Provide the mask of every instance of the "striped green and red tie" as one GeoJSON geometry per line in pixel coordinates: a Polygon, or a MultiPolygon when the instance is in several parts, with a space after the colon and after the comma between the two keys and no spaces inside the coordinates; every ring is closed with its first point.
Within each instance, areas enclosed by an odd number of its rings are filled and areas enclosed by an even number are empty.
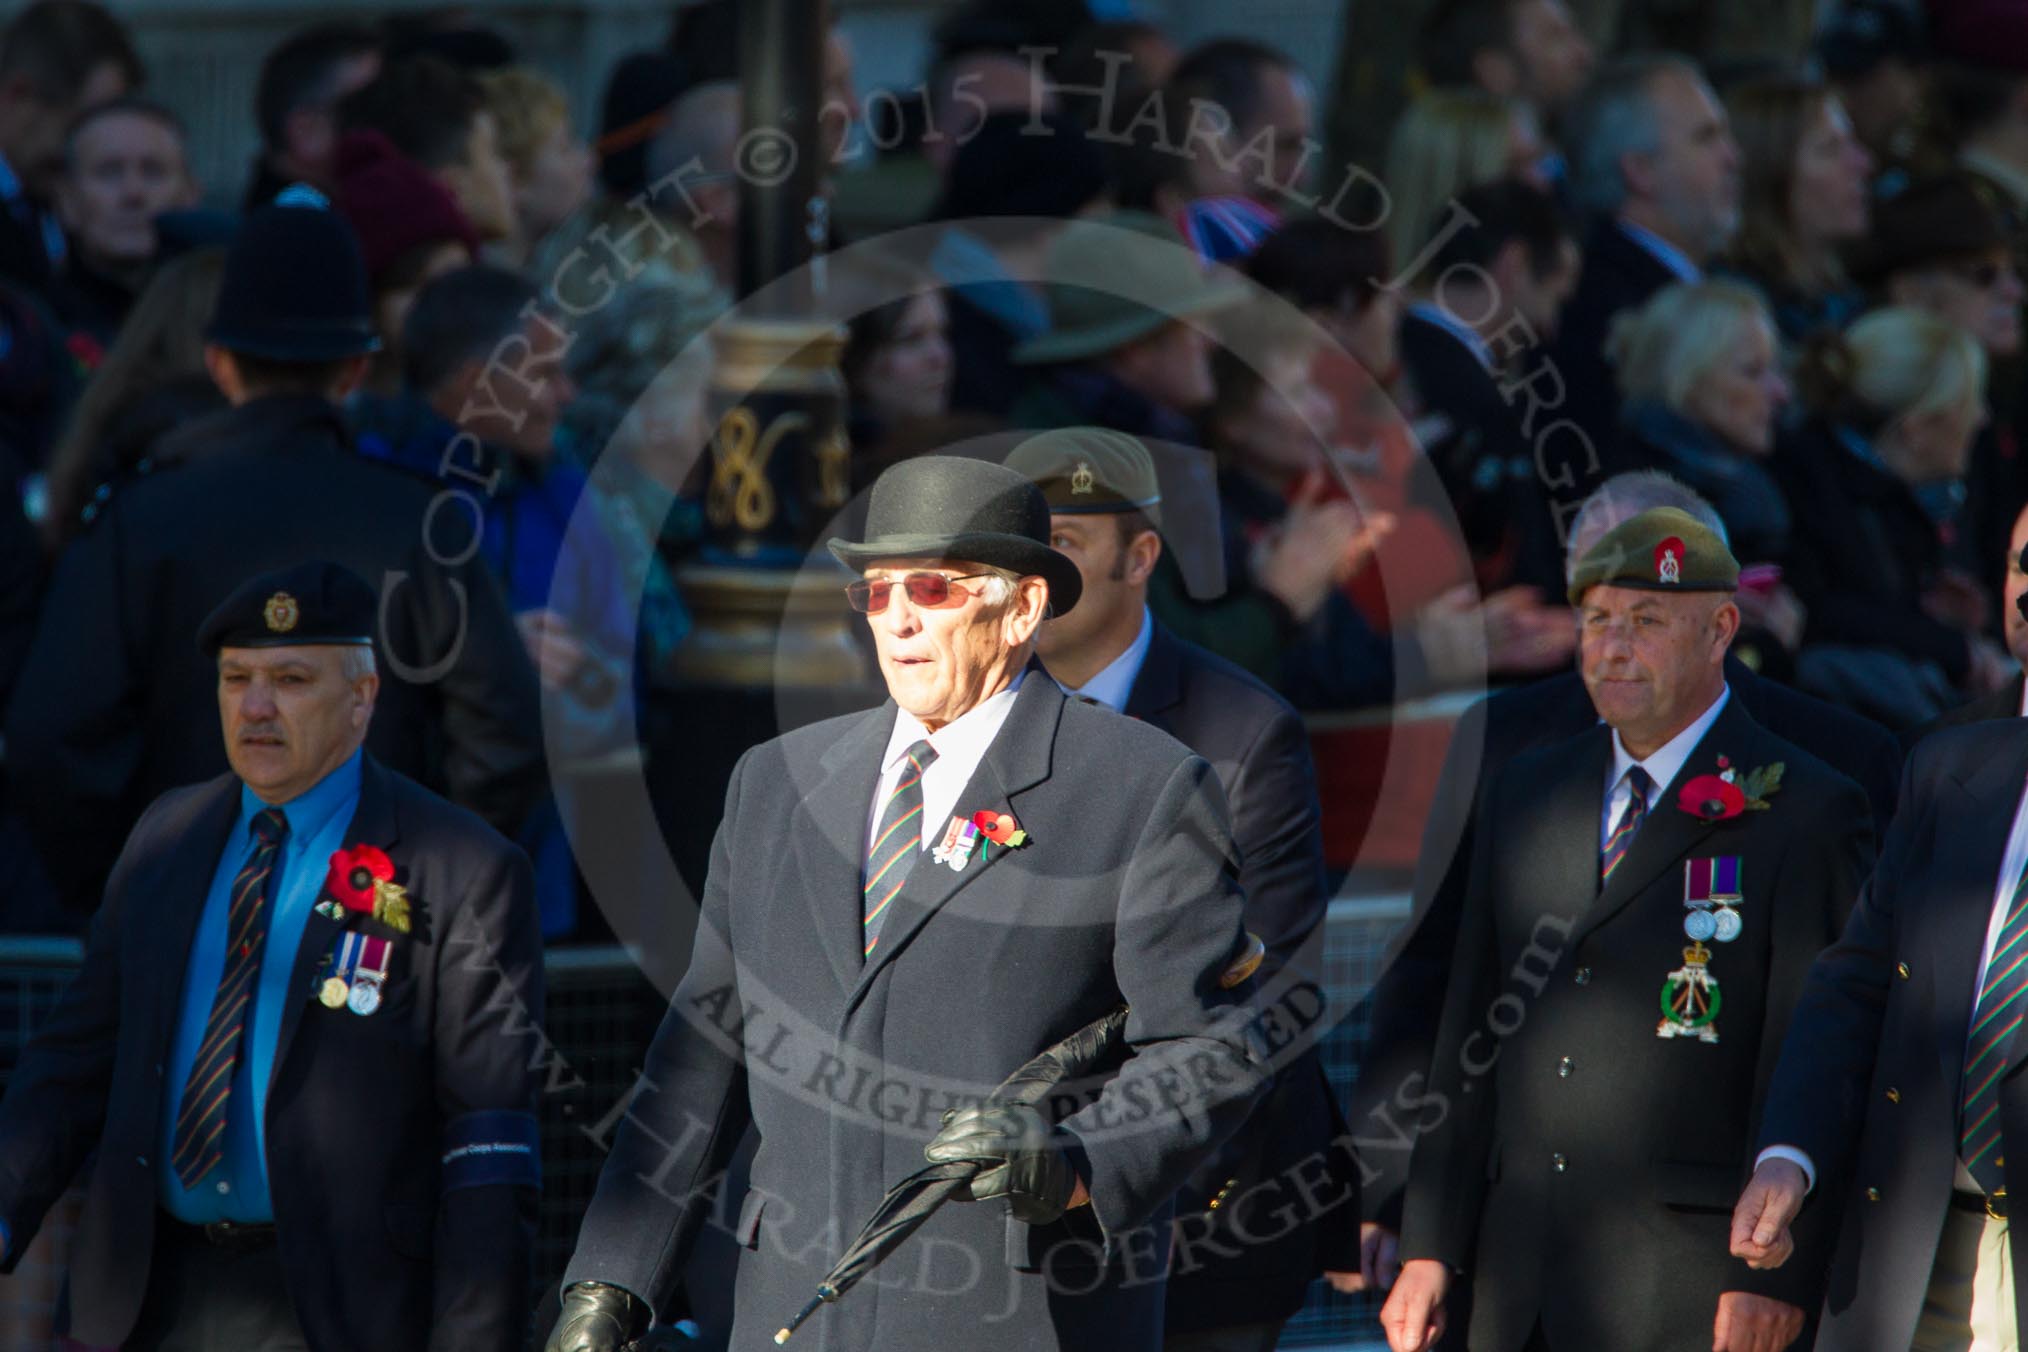
{"type": "Polygon", "coordinates": [[[223,1142],[230,1091],[263,954],[277,854],[288,833],[288,821],[280,809],[268,808],[254,818],[252,825],[258,844],[233,881],[228,919],[228,941],[224,972],[207,1020],[205,1032],[182,1095],[174,1137],[171,1165],[183,1186],[190,1189],[223,1158],[223,1142]]]}
{"type": "Polygon", "coordinates": [[[1635,765],[1628,770],[1626,778],[1630,791],[1628,802],[1606,842],[1601,854],[1601,886],[1607,881],[1626,855],[1648,810],[1648,794],[1653,781],[1642,767],[1635,765]]]}
{"type": "Polygon", "coordinates": [[[863,956],[870,956],[877,944],[879,929],[889,905],[904,884],[921,850],[923,801],[922,774],[938,755],[927,740],[918,741],[909,747],[901,777],[884,804],[867,856],[862,901],[863,956]]]}
{"type": "Polygon", "coordinates": [[[1999,1112],[1999,1083],[2008,1060],[2007,1051],[2028,1008],[2028,871],[2017,882],[1975,1005],[1962,1082],[1960,1152],[1965,1165],[1989,1195],[2002,1190],[2005,1175],[2000,1163],[2001,1119],[1999,1112]]]}

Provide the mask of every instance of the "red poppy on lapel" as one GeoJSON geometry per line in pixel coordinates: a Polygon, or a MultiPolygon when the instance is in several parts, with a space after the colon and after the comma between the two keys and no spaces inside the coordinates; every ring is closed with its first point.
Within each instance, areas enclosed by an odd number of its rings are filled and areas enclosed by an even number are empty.
{"type": "Polygon", "coordinates": [[[972,823],[988,840],[1003,847],[1012,848],[1027,843],[1027,834],[1010,814],[996,813],[989,810],[983,810],[973,814],[972,823]]]}
{"type": "Polygon", "coordinates": [[[1738,786],[1716,775],[1700,775],[1688,781],[1679,794],[1679,807],[1707,822],[1723,820],[1739,815],[1745,810],[1745,796],[1738,786]]]}
{"type": "Polygon", "coordinates": [[[347,911],[368,916],[404,934],[411,928],[410,907],[405,888],[394,882],[395,866],[385,851],[369,844],[358,844],[332,852],[325,882],[325,895],[347,911]]]}

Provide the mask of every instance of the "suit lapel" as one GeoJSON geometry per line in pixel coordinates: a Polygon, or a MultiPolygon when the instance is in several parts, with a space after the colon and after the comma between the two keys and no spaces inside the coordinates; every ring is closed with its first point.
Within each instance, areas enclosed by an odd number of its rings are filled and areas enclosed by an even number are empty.
{"type": "Polygon", "coordinates": [[[1695,776],[1717,773],[1716,757],[1724,753],[1741,775],[1762,765],[1760,732],[1736,696],[1732,697],[1669,784],[1658,787],[1646,817],[1625,857],[1600,892],[1597,902],[1582,928],[1582,935],[1591,933],[1637,898],[1644,890],[1719,826],[1679,807],[1676,798],[1682,786],[1695,776]]]}
{"type": "Polygon", "coordinates": [[[841,993],[850,992],[860,977],[863,964],[860,896],[872,802],[879,780],[881,758],[891,734],[897,709],[891,700],[859,717],[820,759],[821,778],[799,800],[792,816],[790,835],[803,898],[810,911],[810,926],[836,977],[841,993]]]}
{"type": "Polygon", "coordinates": [[[2003,744],[1995,754],[1984,756],[1965,778],[1947,783],[1939,807],[1936,849],[1921,901],[1928,924],[1921,926],[1931,948],[1923,964],[1934,974],[1935,1027],[1942,1070],[1955,1100],[1977,991],[1978,971],[2006,850],[2028,765],[2028,742],[2015,732],[2011,746],[2003,744]]]}
{"type": "MultiPolygon", "coordinates": [[[[345,923],[329,917],[312,908],[292,959],[291,975],[270,1073],[270,1086],[279,1073],[310,1001],[310,985],[318,966],[345,923]]],[[[362,758],[360,797],[341,843],[345,847],[360,843],[373,844],[391,854],[399,836],[389,773],[370,755],[362,758]]],[[[327,862],[304,857],[294,866],[317,871],[327,862]]]]}
{"type": "Polygon", "coordinates": [[[1166,712],[1182,702],[1182,658],[1179,641],[1157,622],[1153,628],[1150,645],[1123,711],[1128,716],[1146,721],[1166,730],[1170,724],[1166,712]]]}
{"type": "Polygon", "coordinates": [[[158,973],[163,984],[157,995],[157,1007],[166,1013],[157,1034],[165,1040],[176,1030],[190,954],[210,892],[240,806],[240,780],[228,773],[206,787],[207,798],[175,845],[161,873],[157,895],[176,900],[174,905],[159,909],[160,922],[145,928],[155,931],[145,945],[146,969],[158,973]]]}
{"type": "MultiPolygon", "coordinates": [[[[1559,759],[1558,769],[1542,790],[1540,805],[1542,829],[1528,831],[1526,839],[1543,842],[1551,857],[1539,861],[1530,856],[1526,872],[1532,881],[1539,881],[1549,889],[1545,895],[1572,898],[1568,913],[1583,916],[1596,902],[1599,872],[1599,820],[1603,807],[1604,783],[1611,764],[1611,733],[1601,726],[1582,732],[1568,744],[1572,753],[1559,759]]],[[[1528,904],[1539,909],[1543,894],[1529,887],[1528,904]]]]}
{"type": "MultiPolygon", "coordinates": [[[[1038,666],[1031,666],[1004,724],[956,801],[955,812],[961,816],[982,810],[1011,813],[1015,796],[1048,778],[1057,726],[1066,699],[1057,686],[1038,666]]],[[[892,903],[873,956],[864,962],[848,1002],[847,1013],[860,1002],[878,974],[951,899],[1010,852],[996,847],[989,854],[982,841],[961,871],[953,871],[927,854],[920,858],[892,903]]],[[[924,822],[929,839],[940,838],[948,822],[924,822]]]]}

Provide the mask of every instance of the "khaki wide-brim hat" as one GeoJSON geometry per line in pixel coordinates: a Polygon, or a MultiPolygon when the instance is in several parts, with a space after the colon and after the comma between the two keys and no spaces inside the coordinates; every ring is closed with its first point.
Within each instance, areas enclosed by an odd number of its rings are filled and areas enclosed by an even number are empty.
{"type": "Polygon", "coordinates": [[[1068,222],[1051,245],[1048,264],[1050,277],[1103,278],[1117,282],[1119,294],[1067,282],[1052,282],[1047,290],[1051,330],[1019,343],[1010,354],[1017,364],[1036,365],[1087,359],[1113,351],[1170,323],[1217,312],[1244,301],[1250,293],[1240,282],[1207,276],[1193,253],[1169,224],[1148,212],[1120,211],[1068,222]],[[1132,295],[1161,296],[1159,309],[1128,298],[1132,295]]]}

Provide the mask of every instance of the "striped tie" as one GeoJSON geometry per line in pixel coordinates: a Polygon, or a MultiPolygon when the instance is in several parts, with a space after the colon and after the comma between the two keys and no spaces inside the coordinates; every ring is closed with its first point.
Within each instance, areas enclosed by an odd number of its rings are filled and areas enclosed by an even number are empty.
{"type": "Polygon", "coordinates": [[[863,956],[870,956],[877,945],[878,933],[888,905],[903,886],[921,850],[923,800],[921,782],[923,771],[938,758],[935,749],[925,740],[914,743],[906,752],[907,766],[883,806],[866,862],[866,880],[862,894],[863,956]]]}
{"type": "Polygon", "coordinates": [[[225,970],[206,1023],[205,1032],[181,1098],[171,1163],[183,1188],[190,1189],[222,1159],[229,1095],[249,1006],[262,960],[270,895],[278,852],[289,831],[287,819],[280,809],[267,808],[255,817],[252,824],[258,843],[232,883],[225,970]]]}
{"type": "Polygon", "coordinates": [[[1631,792],[1627,804],[1605,844],[1601,857],[1601,885],[1608,881],[1629,850],[1648,809],[1648,794],[1652,781],[1644,769],[1636,764],[1627,771],[1626,779],[1631,792]]]}
{"type": "Polygon", "coordinates": [[[1999,933],[1975,1007],[1974,1020],[1968,1041],[1962,1083],[1960,1153],[1965,1165],[1989,1195],[2000,1193],[2005,1179],[1998,1152],[2002,1132],[1999,1108],[1999,1083],[2007,1063],[2007,1051],[2028,1007],[2028,872],[2015,886],[2008,915],[1999,933]]]}

